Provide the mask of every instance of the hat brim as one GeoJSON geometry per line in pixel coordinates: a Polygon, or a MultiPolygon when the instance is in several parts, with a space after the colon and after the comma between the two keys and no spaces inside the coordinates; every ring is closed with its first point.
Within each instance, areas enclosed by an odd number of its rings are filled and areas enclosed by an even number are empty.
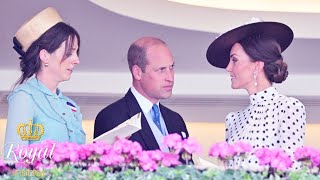
{"type": "Polygon", "coordinates": [[[248,24],[231,30],[223,34],[217,38],[212,42],[208,48],[206,55],[208,62],[212,65],[219,68],[226,68],[229,62],[230,56],[230,52],[233,45],[243,39],[249,36],[256,35],[260,35],[273,38],[279,43],[282,52],[290,45],[294,37],[293,32],[290,27],[284,24],[276,22],[258,22],[256,23],[248,24]]]}

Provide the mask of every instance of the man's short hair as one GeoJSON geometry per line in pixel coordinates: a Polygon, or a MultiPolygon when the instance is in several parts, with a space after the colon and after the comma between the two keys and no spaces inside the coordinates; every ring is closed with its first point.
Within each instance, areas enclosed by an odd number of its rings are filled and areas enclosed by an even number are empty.
{"type": "Polygon", "coordinates": [[[130,71],[132,71],[132,67],[135,65],[136,65],[141,68],[144,73],[145,71],[146,65],[148,64],[148,60],[146,56],[146,52],[149,47],[156,45],[163,44],[161,45],[166,45],[166,43],[160,39],[152,37],[144,37],[135,41],[130,47],[128,51],[127,60],[128,58],[128,63],[130,71]]]}

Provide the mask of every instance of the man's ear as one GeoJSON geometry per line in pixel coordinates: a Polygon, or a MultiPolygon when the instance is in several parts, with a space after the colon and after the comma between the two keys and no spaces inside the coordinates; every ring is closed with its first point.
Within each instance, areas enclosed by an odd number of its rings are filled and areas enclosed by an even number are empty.
{"type": "Polygon", "coordinates": [[[132,74],[134,78],[134,79],[139,80],[141,80],[142,76],[142,72],[143,73],[141,68],[139,66],[135,65],[132,67],[132,74]]]}
{"type": "Polygon", "coordinates": [[[44,65],[45,64],[48,63],[49,59],[49,55],[50,55],[47,50],[43,49],[41,51],[40,49],[39,55],[40,59],[44,65]]]}

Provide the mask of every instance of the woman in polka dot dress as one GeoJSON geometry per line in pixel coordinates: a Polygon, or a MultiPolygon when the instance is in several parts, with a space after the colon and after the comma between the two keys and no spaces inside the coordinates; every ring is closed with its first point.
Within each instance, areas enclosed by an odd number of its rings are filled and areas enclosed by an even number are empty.
{"type": "MultiPolygon", "coordinates": [[[[207,58],[209,63],[216,67],[225,68],[230,73],[231,81],[231,85],[233,89],[245,89],[249,93],[250,105],[243,110],[236,112],[229,113],[226,118],[226,141],[232,144],[238,141],[246,142],[252,145],[253,149],[265,147],[272,148],[280,148],[286,151],[294,161],[293,155],[296,148],[303,146],[305,133],[306,114],[304,105],[297,99],[280,94],[272,85],[274,83],[281,83],[288,77],[287,65],[283,60],[282,53],[291,43],[293,39],[293,32],[287,25],[276,22],[267,22],[257,21],[239,27],[224,33],[212,42],[207,51],[207,58]]],[[[255,156],[253,154],[244,159],[234,159],[229,166],[236,168],[240,166],[250,169],[257,170],[261,169],[255,156]]],[[[295,162],[294,167],[298,168],[299,164],[295,162]]]]}

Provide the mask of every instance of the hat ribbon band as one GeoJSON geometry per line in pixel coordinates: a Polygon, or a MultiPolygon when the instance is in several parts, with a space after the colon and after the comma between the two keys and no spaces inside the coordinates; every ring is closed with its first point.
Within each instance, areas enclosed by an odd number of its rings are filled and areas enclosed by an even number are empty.
{"type": "Polygon", "coordinates": [[[18,41],[16,37],[13,38],[13,42],[14,44],[13,49],[15,49],[18,54],[22,56],[20,57],[18,58],[20,59],[24,58],[24,57],[26,53],[22,50],[22,46],[20,42],[18,41]]]}

